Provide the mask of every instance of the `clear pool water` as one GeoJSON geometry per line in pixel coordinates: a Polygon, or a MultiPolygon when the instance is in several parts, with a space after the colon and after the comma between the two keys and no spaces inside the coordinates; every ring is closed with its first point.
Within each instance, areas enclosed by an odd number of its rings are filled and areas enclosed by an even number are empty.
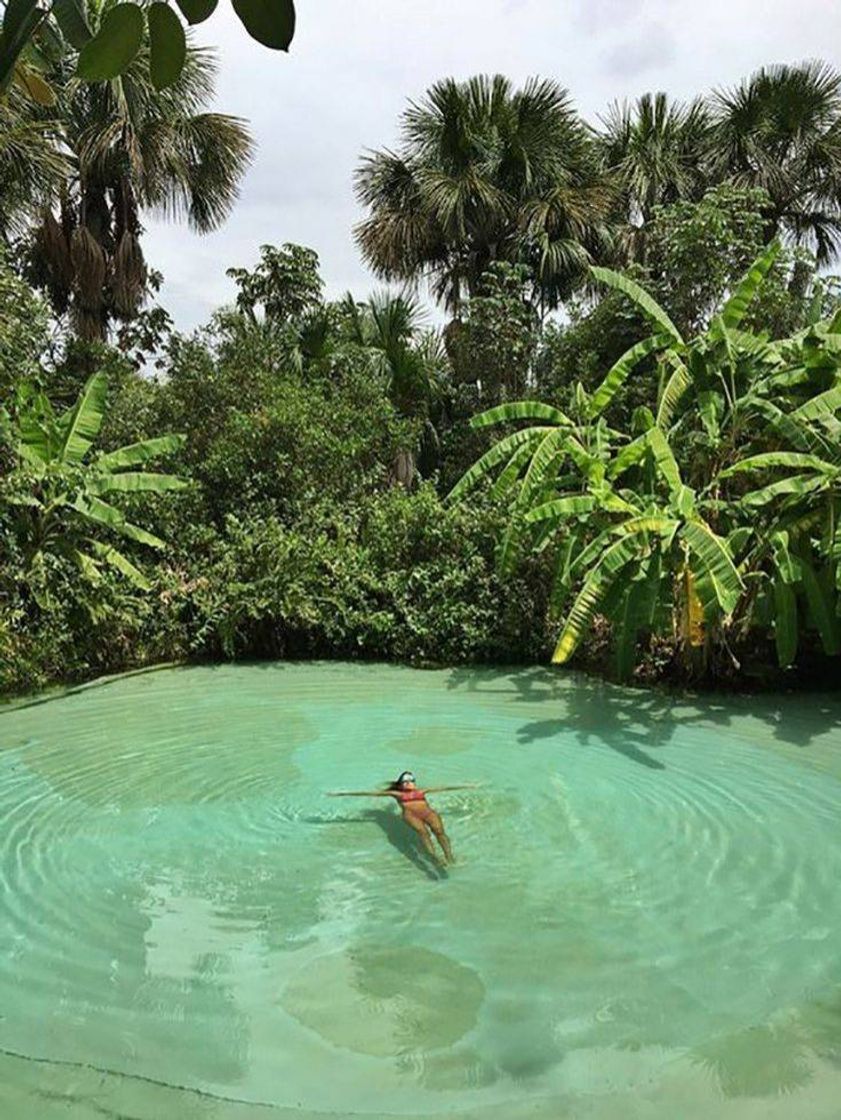
{"type": "Polygon", "coordinates": [[[377,666],[277,664],[171,670],[136,676],[0,713],[0,1113],[11,1120],[111,1117],[145,1120],[442,1116],[474,1120],[760,1120],[839,1120],[841,1104],[841,703],[825,696],[675,701],[538,670],[425,672],[377,666]],[[375,787],[407,766],[427,785],[478,780],[480,790],[437,795],[459,862],[446,876],[425,862],[389,802],[328,799],[326,789],[375,787]]]}

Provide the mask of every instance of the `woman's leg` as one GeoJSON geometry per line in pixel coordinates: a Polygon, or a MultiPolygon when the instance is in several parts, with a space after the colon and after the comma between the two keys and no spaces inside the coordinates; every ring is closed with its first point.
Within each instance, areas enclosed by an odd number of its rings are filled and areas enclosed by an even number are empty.
{"type": "Polygon", "coordinates": [[[443,823],[438,813],[431,809],[428,818],[428,822],[443,852],[448,863],[453,863],[454,859],[449,839],[445,831],[443,823]]]}
{"type": "Polygon", "coordinates": [[[404,813],[403,818],[406,823],[414,830],[418,833],[423,846],[432,859],[437,863],[440,862],[438,855],[433,845],[426,823],[421,819],[409,813],[404,813]]]}

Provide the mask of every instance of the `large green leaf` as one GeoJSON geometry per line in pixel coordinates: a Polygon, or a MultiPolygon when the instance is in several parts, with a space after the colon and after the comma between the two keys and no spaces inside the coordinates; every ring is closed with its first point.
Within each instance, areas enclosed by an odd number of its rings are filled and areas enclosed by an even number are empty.
{"type": "Polygon", "coordinates": [[[517,503],[520,507],[526,507],[531,497],[543,483],[550,471],[554,469],[564,457],[567,434],[563,428],[557,428],[549,431],[535,448],[529,467],[524,477],[517,503]]]}
{"type": "Polygon", "coordinates": [[[31,412],[25,412],[18,421],[18,432],[20,439],[18,449],[21,456],[32,466],[38,468],[45,465],[51,461],[53,454],[53,447],[52,434],[49,428],[44,424],[31,412]]]}
{"type": "Polygon", "coordinates": [[[184,435],[166,435],[131,444],[98,457],[95,462],[96,468],[110,471],[138,465],[177,451],[185,444],[184,435]]]}
{"type": "Polygon", "coordinates": [[[617,577],[630,563],[638,558],[642,530],[624,535],[603,551],[596,564],[590,572],[569,613],[552,657],[553,664],[562,664],[568,661],[591,625],[593,617],[599,610],[608,591],[617,577]]]}
{"type": "Polygon", "coordinates": [[[504,438],[496,444],[469,468],[447,496],[447,501],[451,503],[458,502],[484,478],[488,476],[498,465],[508,459],[517,448],[526,443],[535,444],[539,443],[548,431],[553,429],[542,427],[519,430],[504,438]]]}
{"type": "Polygon", "coordinates": [[[782,531],[771,534],[770,542],[778,579],[787,584],[793,585],[799,582],[801,578],[801,568],[798,558],[789,549],[789,532],[782,531]]]}
{"type": "Polygon", "coordinates": [[[116,569],[140,589],[147,591],[152,587],[145,575],[121,553],[112,546],[95,541],[91,543],[91,548],[101,561],[108,564],[116,569]]]}
{"type": "Polygon", "coordinates": [[[35,31],[46,15],[46,9],[37,6],[36,0],[8,0],[5,7],[0,35],[0,90],[5,90],[12,78],[18,58],[31,39],[35,31]]]}
{"type": "Polygon", "coordinates": [[[644,458],[649,446],[648,437],[648,430],[621,449],[608,465],[605,476],[610,479],[615,479],[632,467],[638,465],[644,458]]]}
{"type": "Polygon", "coordinates": [[[547,520],[559,521],[568,517],[592,512],[597,506],[597,500],[591,495],[573,495],[543,503],[530,511],[525,515],[525,519],[529,524],[547,520]]]}
{"type": "Polygon", "coordinates": [[[805,496],[825,486],[827,481],[824,476],[817,477],[805,475],[798,475],[777,481],[760,489],[748,492],[740,498],[740,504],[747,506],[761,506],[777,498],[790,495],[805,496]]]}
{"type": "MultiPolygon", "coordinates": [[[[699,563],[702,571],[708,578],[716,601],[726,616],[732,614],[744,589],[741,578],[728,549],[726,542],[719,537],[703,521],[687,521],[681,528],[679,534],[699,563]]],[[[709,616],[711,605],[702,595],[705,617],[709,616]]]]}
{"type": "Polygon", "coordinates": [[[84,46],[80,52],[77,64],[77,75],[85,81],[100,81],[113,79],[123,73],[135,58],[142,44],[144,29],[143,10],[136,3],[120,3],[106,11],[96,34],[84,46]]]}
{"type": "Polygon", "coordinates": [[[792,412],[792,416],[802,421],[818,420],[834,416],[841,407],[841,384],[833,388],[815,396],[792,412]]]}
{"type": "Polygon", "coordinates": [[[569,592],[572,575],[572,564],[574,555],[579,551],[580,542],[576,533],[572,532],[562,542],[559,550],[549,598],[549,616],[553,621],[559,617],[569,592]]]}
{"type": "Polygon", "coordinates": [[[663,308],[638,284],[624,275],[603,267],[591,266],[590,272],[595,278],[628,296],[639,308],[647,318],[669,336],[674,343],[682,343],[682,338],[679,331],[663,308]]]}
{"type": "Polygon", "coordinates": [[[658,406],[656,421],[657,427],[664,428],[669,426],[680,403],[692,383],[692,378],[686,366],[674,351],[670,351],[665,355],[666,363],[672,367],[672,373],[663,390],[658,406]]]}
{"type": "Polygon", "coordinates": [[[160,550],[166,548],[166,542],[143,529],[128,522],[122,512],[106,503],[96,496],[78,496],[70,505],[89,520],[101,524],[126,537],[160,550]]]}
{"type": "Polygon", "coordinates": [[[833,452],[825,436],[794,415],[786,413],[770,401],[757,399],[752,401],[752,408],[765,418],[771,428],[778,433],[786,443],[804,453],[829,456],[833,452]]]}
{"type": "Polygon", "coordinates": [[[649,430],[644,437],[652,454],[658,472],[666,482],[671,493],[677,492],[683,486],[677,461],[667,438],[659,427],[654,427],[649,430]]]}
{"type": "Polygon", "coordinates": [[[796,655],[798,643],[797,608],[796,596],[791,586],[779,578],[774,581],[773,587],[775,611],[774,626],[774,635],[778,661],[779,665],[784,668],[792,664],[796,655]]]}
{"type": "Polygon", "coordinates": [[[572,427],[572,422],[565,414],[555,407],[539,401],[519,401],[505,403],[485,411],[473,417],[470,422],[471,427],[480,428],[494,425],[499,423],[524,419],[533,420],[543,420],[558,425],[572,427]]]}
{"type": "Polygon", "coordinates": [[[147,8],[150,50],[150,78],[155,88],[159,90],[166,88],[176,82],[181,75],[186,58],[186,37],[180,20],[170,5],[156,0],[147,8]]]}
{"type": "Polygon", "coordinates": [[[781,467],[800,470],[833,471],[833,466],[816,456],[804,453],[779,451],[775,452],[761,453],[744,459],[721,471],[718,477],[725,478],[734,474],[748,471],[761,470],[781,467]]]}
{"type": "Polygon", "coordinates": [[[107,376],[103,371],[92,375],[87,381],[70,413],[63,420],[65,424],[57,457],[64,462],[76,463],[81,461],[98,435],[103,421],[107,384],[107,376]]]}
{"type": "Polygon", "coordinates": [[[295,26],[295,9],[293,0],[233,0],[233,7],[244,27],[252,38],[269,48],[287,51],[294,36],[295,26]]]}
{"type": "Polygon", "coordinates": [[[664,333],[657,333],[631,347],[616,361],[592,396],[589,403],[589,416],[594,417],[600,414],[608,406],[631,372],[644,358],[657,351],[667,348],[672,341],[672,337],[664,333]]]}
{"type": "Polygon", "coordinates": [[[83,49],[92,36],[87,20],[85,7],[81,0],[53,0],[52,13],[56,20],[63,35],[73,48],[79,51],[83,49]]]}
{"type": "Polygon", "coordinates": [[[530,459],[532,452],[532,444],[526,443],[515,450],[509,461],[489,491],[489,498],[495,499],[505,496],[516,483],[525,465],[530,459]]]}
{"type": "Polygon", "coordinates": [[[635,666],[637,642],[640,631],[649,625],[653,601],[656,597],[660,583],[659,552],[643,562],[639,571],[629,583],[624,595],[622,605],[614,624],[614,648],[616,675],[620,681],[628,680],[635,666]]]}
{"type": "Polygon", "coordinates": [[[529,466],[524,477],[507,525],[498,557],[498,564],[501,571],[506,574],[511,571],[519,554],[525,522],[525,514],[532,499],[541,489],[550,474],[556,472],[567,436],[566,430],[562,428],[553,428],[547,433],[534,450],[529,466]]]}
{"type": "Polygon", "coordinates": [[[145,492],[156,493],[183,489],[190,484],[184,479],[171,475],[147,472],[125,472],[117,474],[100,476],[92,479],[87,486],[87,492],[96,495],[112,492],[145,492]]]}
{"type": "Polygon", "coordinates": [[[800,563],[802,584],[809,607],[810,614],[820,636],[825,652],[829,655],[835,655],[841,652],[841,635],[835,601],[836,596],[834,588],[825,585],[809,560],[803,555],[798,557],[800,563]]]}
{"type": "Polygon", "coordinates": [[[743,319],[751,302],[758,291],[780,252],[780,243],[774,239],[753,263],[744,278],[739,282],[721,310],[721,320],[726,328],[736,328],[743,319]]]}
{"type": "Polygon", "coordinates": [[[202,23],[212,15],[218,5],[218,0],[175,0],[178,6],[190,25],[195,25],[202,23]]]}

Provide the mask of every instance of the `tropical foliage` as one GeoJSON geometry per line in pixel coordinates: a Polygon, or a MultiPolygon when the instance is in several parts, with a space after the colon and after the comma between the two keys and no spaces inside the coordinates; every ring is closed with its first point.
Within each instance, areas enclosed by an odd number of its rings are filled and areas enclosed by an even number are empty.
{"type": "Polygon", "coordinates": [[[571,290],[590,261],[604,256],[611,243],[607,222],[610,195],[585,126],[573,108],[568,92],[552,80],[533,80],[517,91],[504,76],[480,76],[461,83],[448,79],[433,85],[422,102],[403,112],[401,145],[396,153],[384,149],[366,158],[357,173],[357,194],[371,214],[356,229],[361,252],[377,274],[387,280],[412,281],[428,277],[436,296],[455,312],[476,289],[482,275],[494,260],[528,264],[538,302],[552,308],[571,290]]]}
{"type": "Polygon", "coordinates": [[[593,278],[631,299],[652,330],[617,359],[593,393],[578,385],[572,417],[552,406],[529,400],[504,404],[476,417],[475,426],[529,420],[497,443],[468,471],[449,497],[457,502],[485,478],[496,474],[492,492],[509,501],[509,523],[500,548],[500,566],[510,568],[525,543],[554,555],[553,609],[565,614],[553,661],[568,662],[599,615],[609,621],[615,637],[617,672],[627,676],[634,665],[638,639],[673,641],[687,668],[698,670],[731,653],[731,645],[772,635],[781,666],[790,665],[797,651],[799,610],[806,630],[816,630],[827,654],[839,653],[839,559],[836,508],[840,467],[837,412],[841,409],[841,312],[828,321],[815,320],[790,338],[776,341],[744,329],[745,316],[781,250],[773,241],[733,289],[704,333],[686,340],[663,308],[632,279],[607,269],[593,268],[593,278]],[[643,363],[654,358],[658,365],[657,395],[635,411],[629,432],[612,429],[603,413],[643,363]]]}
{"type": "Polygon", "coordinates": [[[47,292],[57,315],[69,310],[74,331],[84,339],[104,338],[111,320],[133,318],[147,296],[149,277],[141,243],[143,214],[149,212],[184,219],[199,233],[216,229],[230,212],[253,148],[246,124],[234,117],[205,110],[213,97],[216,68],[212,53],[189,45],[179,77],[166,90],[157,90],[149,79],[145,62],[150,45],[144,40],[134,61],[113,81],[94,84],[78,83],[71,76],[75,53],[65,54],[48,73],[63,94],[49,112],[49,129],[68,160],[67,169],[44,204],[36,210],[29,252],[30,278],[47,292]]]}
{"type": "MultiPolygon", "coordinates": [[[[187,44],[185,29],[173,6],[159,0],[146,4],[108,0],[53,0],[42,5],[37,0],[6,0],[0,32],[0,93],[14,80],[40,103],[49,103],[55,98],[50,85],[40,75],[40,63],[59,37],[76,51],[75,77],[87,82],[102,82],[121,77],[140,54],[145,38],[150,47],[145,66],[152,85],[159,91],[178,82],[185,64],[187,44]]],[[[269,48],[287,51],[295,32],[295,0],[232,0],[233,9],[249,36],[269,48]]],[[[177,6],[188,26],[202,23],[214,13],[219,0],[176,0],[177,6]]]]}
{"type": "Polygon", "coordinates": [[[110,502],[112,497],[119,494],[158,493],[184,488],[185,481],[175,476],[134,469],[179,449],[183,439],[176,435],[140,441],[88,459],[103,422],[107,381],[104,373],[96,373],[89,379],[73,408],[57,416],[47,396],[27,381],[20,386],[12,415],[3,416],[16,461],[3,482],[3,497],[11,512],[11,528],[24,561],[23,575],[37,601],[43,602],[48,595],[47,569],[50,557],[57,554],[76,563],[83,578],[97,582],[102,564],[110,565],[141,589],[148,590],[149,582],[139,569],[110,542],[115,535],[160,550],[166,546],[160,538],[129,521],[124,511],[110,502]]]}
{"type": "MultiPolygon", "coordinates": [[[[794,681],[831,668],[840,649],[838,504],[841,389],[841,284],[825,270],[837,251],[839,77],[818,64],[761,71],[735,90],[681,105],[655,93],[612,109],[597,129],[587,126],[557,82],[535,79],[518,90],[502,77],[441,82],[404,114],[399,148],[367,157],[356,182],[367,213],[356,234],[369,264],[398,288],[328,300],[316,253],[300,244],[264,245],[255,264],[229,269],[235,299],[189,337],[178,333],[165,307],[144,302],[160,281],[141,253],[143,215],[159,211],[185,217],[197,231],[213,228],[229,213],[251,146],[243,123],[205,111],[213,86],[213,61],[186,43],[183,63],[159,80],[160,6],[149,5],[139,47],[105,82],[80,82],[74,71],[86,45],[40,29],[21,50],[0,107],[0,392],[0,690],[20,689],[164,659],[192,657],[321,656],[396,658],[421,663],[549,659],[637,679],[794,681]],[[425,309],[415,287],[425,279],[444,306],[444,323],[425,309]]],[[[111,37],[117,4],[84,7],[92,43],[111,37]]]]}
{"type": "Polygon", "coordinates": [[[357,172],[358,197],[369,213],[357,229],[357,241],[368,263],[386,280],[429,281],[432,293],[457,315],[492,260],[527,265],[537,308],[553,308],[584,282],[589,263],[646,262],[651,227],[660,208],[682,202],[697,203],[709,189],[721,185],[763,191],[763,243],[777,234],[814,252],[822,265],[838,258],[841,212],[841,75],[824,63],[762,68],[739,86],[683,104],[659,93],[612,105],[596,129],[579,118],[566,91],[555,82],[534,80],[518,91],[502,76],[440,82],[402,114],[400,147],[366,156],[357,172]]]}

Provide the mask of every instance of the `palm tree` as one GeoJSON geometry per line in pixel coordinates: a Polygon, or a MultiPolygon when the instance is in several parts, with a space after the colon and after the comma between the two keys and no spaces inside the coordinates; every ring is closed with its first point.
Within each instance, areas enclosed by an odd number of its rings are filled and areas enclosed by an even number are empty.
{"type": "Polygon", "coordinates": [[[764,188],[770,198],[768,237],[780,230],[797,243],[813,248],[821,265],[835,260],[841,248],[841,73],[824,63],[809,62],[796,66],[781,65],[762,68],[733,89],[717,92],[712,99],[711,172],[717,179],[727,178],[740,185],[764,188]]]}
{"type": "Polygon", "coordinates": [[[537,297],[545,306],[554,306],[582,278],[589,262],[605,253],[611,242],[605,220],[611,200],[587,129],[574,110],[566,91],[553,81],[533,79],[517,91],[505,77],[481,75],[460,83],[448,78],[434,85],[421,102],[404,111],[399,151],[379,150],[364,159],[357,173],[357,197],[371,212],[356,228],[356,238],[366,260],[381,278],[405,282],[427,278],[435,295],[456,313],[463,298],[474,292],[482,274],[495,259],[530,265],[537,297]]]}
{"type": "MultiPolygon", "coordinates": [[[[128,69],[113,81],[87,84],[69,76],[76,59],[68,55],[63,62],[65,72],[50,77],[59,92],[57,104],[48,112],[55,119],[62,145],[72,159],[72,173],[61,184],[53,207],[44,209],[32,245],[32,277],[47,289],[57,313],[70,310],[75,331],[83,338],[104,338],[112,318],[131,318],[142,304],[147,288],[147,268],[140,241],[144,211],[183,220],[201,234],[217,228],[227,216],[237,196],[239,183],[251,159],[252,143],[246,124],[232,116],[202,111],[214,95],[216,64],[211,51],[190,46],[179,80],[164,90],[156,90],[149,77],[148,46],[144,46],[128,69]]],[[[89,5],[93,25],[111,5],[89,5]]]]}
{"type": "MultiPolygon", "coordinates": [[[[346,318],[350,340],[364,350],[374,372],[385,380],[390,398],[399,415],[421,422],[421,469],[435,461],[438,451],[438,435],[434,420],[442,404],[447,359],[440,333],[423,328],[422,310],[410,294],[375,293],[365,304],[357,304],[349,292],[341,305],[346,318]]],[[[410,486],[415,473],[415,456],[412,450],[404,448],[398,453],[393,472],[396,480],[410,486]]]]}
{"type": "Polygon", "coordinates": [[[625,224],[628,254],[633,260],[644,257],[644,227],[653,218],[656,207],[684,200],[696,200],[701,197],[708,181],[704,162],[709,113],[701,100],[697,99],[688,104],[670,101],[665,93],[645,94],[634,103],[614,103],[602,121],[603,129],[598,138],[598,145],[607,171],[615,176],[619,184],[619,220],[625,224]]]}
{"type": "Polygon", "coordinates": [[[52,121],[39,119],[33,115],[33,102],[14,85],[0,100],[0,238],[8,241],[23,233],[32,214],[46,202],[72,169],[66,155],[59,150],[56,141],[56,127],[52,121]]]}

